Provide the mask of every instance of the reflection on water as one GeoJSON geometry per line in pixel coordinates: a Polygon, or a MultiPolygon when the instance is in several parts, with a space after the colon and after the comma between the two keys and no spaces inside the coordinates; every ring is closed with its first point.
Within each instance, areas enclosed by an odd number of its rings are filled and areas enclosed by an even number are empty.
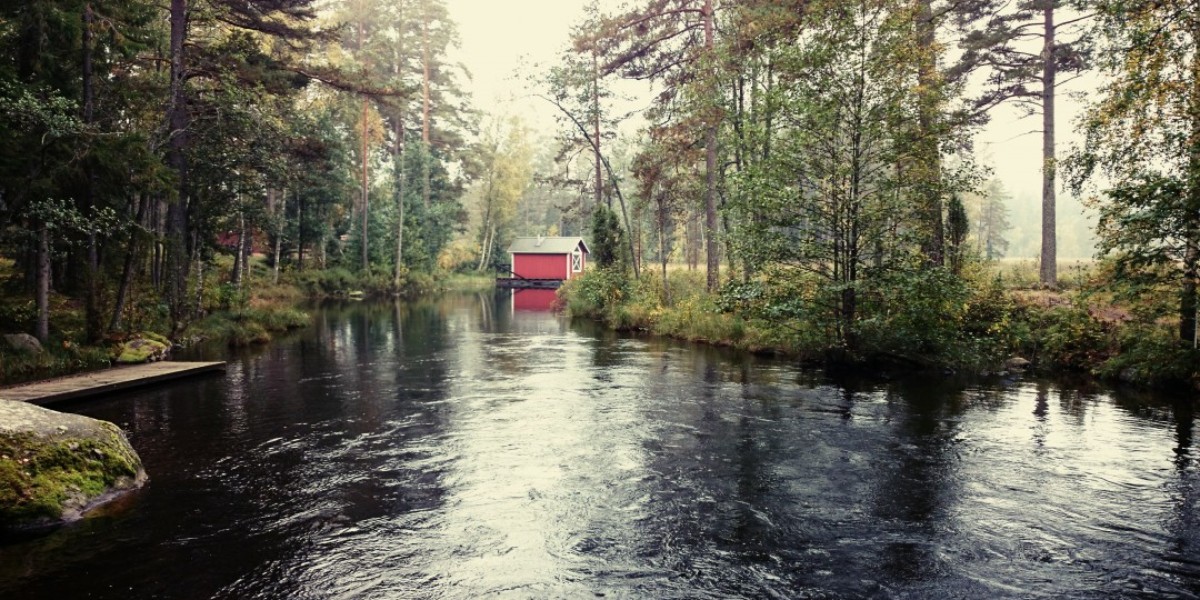
{"type": "Polygon", "coordinates": [[[0,597],[6,598],[704,598],[1147,598],[1200,596],[1200,538],[1192,408],[1043,382],[969,388],[925,380],[880,385],[831,381],[775,361],[658,340],[629,338],[520,307],[513,296],[483,294],[408,304],[355,304],[316,311],[313,327],[287,340],[233,358],[226,376],[203,378],[69,407],[125,426],[153,478],[147,488],[96,516],[47,537],[0,546],[0,597]]]}
{"type": "Polygon", "coordinates": [[[554,306],[556,298],[556,290],[550,289],[515,289],[511,291],[511,304],[513,312],[522,311],[538,311],[543,312],[552,310],[554,306]]]}

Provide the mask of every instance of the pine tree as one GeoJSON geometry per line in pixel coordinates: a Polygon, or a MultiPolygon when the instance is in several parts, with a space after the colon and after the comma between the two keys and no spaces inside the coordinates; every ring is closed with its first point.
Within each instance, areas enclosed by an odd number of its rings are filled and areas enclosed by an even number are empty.
{"type": "Polygon", "coordinates": [[[1070,6],[1080,4],[1066,0],[1022,0],[1005,11],[997,1],[994,15],[964,39],[964,62],[987,71],[987,89],[975,102],[974,110],[982,112],[1005,102],[1013,102],[1029,115],[1040,114],[1043,147],[1041,245],[1039,276],[1042,286],[1055,287],[1057,283],[1056,177],[1057,165],[1055,133],[1056,123],[1056,99],[1060,88],[1090,67],[1090,52],[1088,36],[1081,26],[1091,15],[1069,11],[1070,6]]]}

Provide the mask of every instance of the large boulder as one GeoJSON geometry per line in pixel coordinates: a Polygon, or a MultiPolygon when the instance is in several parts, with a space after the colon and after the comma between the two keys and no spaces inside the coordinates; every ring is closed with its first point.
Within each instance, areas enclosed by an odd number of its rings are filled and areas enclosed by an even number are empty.
{"type": "Polygon", "coordinates": [[[114,353],[114,361],[119,364],[137,364],[162,360],[168,357],[171,349],[171,344],[169,340],[151,333],[141,333],[126,340],[119,345],[114,353]]]}
{"type": "Polygon", "coordinates": [[[31,335],[24,333],[6,334],[3,337],[8,347],[16,351],[25,352],[36,354],[43,352],[43,348],[38,339],[31,335]]]}
{"type": "Polygon", "coordinates": [[[126,492],[140,488],[148,480],[140,459],[119,427],[111,423],[78,415],[57,412],[23,402],[0,400],[0,530],[17,531],[44,528],[79,519],[85,512],[126,492]]]}

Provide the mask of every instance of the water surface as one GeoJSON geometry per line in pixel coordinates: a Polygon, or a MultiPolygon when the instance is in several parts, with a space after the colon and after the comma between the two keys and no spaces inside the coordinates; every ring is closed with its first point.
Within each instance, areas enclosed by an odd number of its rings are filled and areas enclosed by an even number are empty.
{"type": "Polygon", "coordinates": [[[94,516],[43,538],[0,545],[0,598],[419,598],[1200,598],[1200,496],[1190,404],[1038,381],[963,385],[925,379],[882,384],[835,382],[781,362],[659,340],[624,337],[560,319],[490,293],[403,305],[353,304],[314,311],[314,326],[274,345],[233,357],[227,373],[60,407],[118,423],[127,430],[152,479],[148,487],[94,516]]]}

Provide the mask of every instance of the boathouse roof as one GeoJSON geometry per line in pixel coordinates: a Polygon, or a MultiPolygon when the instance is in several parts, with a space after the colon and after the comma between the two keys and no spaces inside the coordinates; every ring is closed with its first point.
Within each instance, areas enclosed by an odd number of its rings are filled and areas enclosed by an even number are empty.
{"type": "Polygon", "coordinates": [[[585,253],[591,254],[584,241],[581,237],[540,237],[517,237],[508,249],[508,253],[519,254],[570,254],[578,248],[585,253]]]}

